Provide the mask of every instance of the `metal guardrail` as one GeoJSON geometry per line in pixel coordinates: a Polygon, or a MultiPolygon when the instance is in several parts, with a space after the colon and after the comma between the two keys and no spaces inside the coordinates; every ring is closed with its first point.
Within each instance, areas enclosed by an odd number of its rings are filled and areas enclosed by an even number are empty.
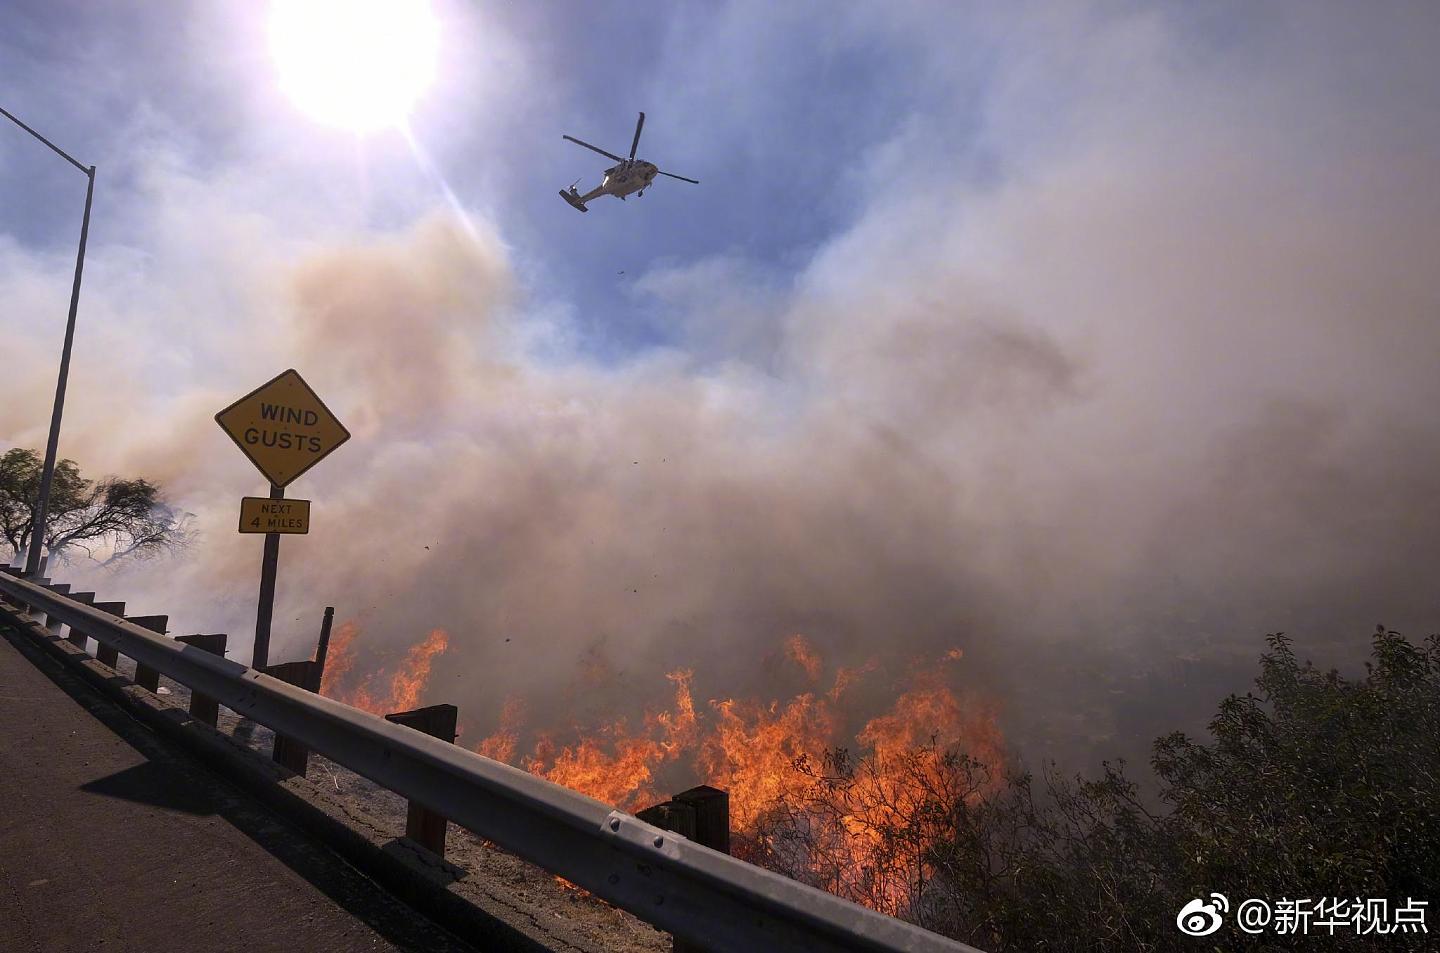
{"type": "Polygon", "coordinates": [[[740,953],[860,951],[909,951],[913,953],[977,953],[981,951],[702,846],[532,774],[285,683],[240,664],[175,641],[11,575],[0,573],[0,594],[75,629],[239,713],[301,743],[386,788],[421,803],[487,840],[564,878],[661,929],[708,949],[740,953]]]}

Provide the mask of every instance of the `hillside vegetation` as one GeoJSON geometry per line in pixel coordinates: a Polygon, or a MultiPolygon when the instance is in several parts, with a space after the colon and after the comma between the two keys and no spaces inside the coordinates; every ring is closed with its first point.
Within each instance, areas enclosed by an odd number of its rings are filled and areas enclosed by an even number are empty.
{"type": "Polygon", "coordinates": [[[807,798],[740,848],[755,861],[875,907],[906,898],[899,915],[991,951],[1144,951],[1319,948],[1421,950],[1440,945],[1440,826],[1440,635],[1417,645],[1380,626],[1363,677],[1350,679],[1297,659],[1291,638],[1271,634],[1252,693],[1224,698],[1203,742],[1177,732],[1155,740],[1152,760],[1160,800],[1142,798],[1123,764],[1105,764],[1095,778],[1014,772],[1000,777],[963,751],[921,746],[881,766],[833,749],[822,766],[801,761],[794,768],[810,778],[807,798]],[[1222,892],[1231,905],[1218,930],[1200,939],[1179,932],[1176,917],[1188,902],[1222,892]],[[1245,933],[1235,923],[1238,905],[1251,897],[1266,901],[1272,914],[1256,933],[1245,933]],[[886,819],[846,838],[832,835],[855,817],[886,819]],[[859,869],[845,844],[856,836],[873,845],[859,869]],[[875,798],[907,793],[877,812],[875,798]],[[903,787],[876,784],[878,777],[908,779],[903,787]]]}

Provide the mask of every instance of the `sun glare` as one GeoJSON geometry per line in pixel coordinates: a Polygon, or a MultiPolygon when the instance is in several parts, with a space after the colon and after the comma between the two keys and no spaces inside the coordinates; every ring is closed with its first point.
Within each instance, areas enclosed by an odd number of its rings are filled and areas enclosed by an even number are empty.
{"type": "Polygon", "coordinates": [[[321,123],[363,133],[400,125],[434,76],[440,28],[426,0],[274,0],[269,21],[269,40],[283,89],[299,107],[321,123]]]}

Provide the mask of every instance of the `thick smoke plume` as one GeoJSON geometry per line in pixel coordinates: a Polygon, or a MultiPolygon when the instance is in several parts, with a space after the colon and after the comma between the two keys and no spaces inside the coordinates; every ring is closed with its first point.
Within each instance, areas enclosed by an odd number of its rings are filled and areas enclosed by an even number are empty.
{"type": "MultiPolygon", "coordinates": [[[[121,252],[109,251],[90,286],[64,450],[86,468],[157,478],[198,518],[205,540],[188,559],[89,581],[188,631],[227,631],[247,659],[260,544],[233,531],[238,497],[265,489],[210,416],[285,366],[296,366],[355,436],[290,490],[314,502],[312,535],[284,541],[274,658],[309,655],[324,604],[358,627],[353,670],[393,665],[437,627],[450,635],[423,702],[456,702],[475,739],[498,728],[506,698],[523,698],[532,723],[582,722],[668,695],[667,672],[692,668],[697,699],[793,692],[794,667],[772,664],[788,638],[802,633],[835,665],[932,659],[960,647],[959,680],[1001,702],[1001,726],[1026,749],[1074,759],[1081,746],[1129,750],[1163,727],[1192,727],[1220,690],[1241,689],[1262,633],[1284,628],[1336,663],[1356,655],[1375,621],[1417,632],[1437,624],[1430,568],[1440,559],[1440,375],[1437,142],[1429,61],[1402,48],[1357,84],[1286,47],[1217,68],[1178,55],[1173,34],[1147,20],[1095,28],[1108,57],[1079,65],[1064,136],[1011,150],[1006,174],[981,186],[951,173],[939,106],[918,115],[869,165],[891,187],[863,192],[855,220],[783,290],[744,295],[757,336],[720,332],[614,366],[528,355],[535,320],[511,253],[491,230],[473,235],[437,214],[407,229],[344,244],[289,242],[249,220],[218,236],[232,294],[199,295],[193,278],[131,271],[121,252]],[[206,309],[198,332],[165,296],[168,279],[206,309]],[[157,307],[175,330],[162,346],[148,333],[157,307]]],[[[41,446],[49,374],[38,326],[9,324],[12,397],[0,405],[0,432],[10,444],[41,446]]],[[[723,328],[740,267],[656,268],[637,292],[666,299],[681,327],[723,328]]],[[[993,92],[989,135],[1010,134],[1033,93],[1027,59],[993,92]]],[[[63,276],[63,265],[7,252],[4,275],[63,276]]],[[[1320,16],[1305,36],[1340,44],[1320,16]]]]}

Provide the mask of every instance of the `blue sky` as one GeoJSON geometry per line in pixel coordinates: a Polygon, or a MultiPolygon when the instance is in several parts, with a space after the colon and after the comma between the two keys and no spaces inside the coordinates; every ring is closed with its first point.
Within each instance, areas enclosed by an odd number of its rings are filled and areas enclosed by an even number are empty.
{"type": "MultiPolygon", "coordinates": [[[[124,6],[20,1],[0,34],[3,104],[100,172],[63,451],[89,469],[144,473],[163,482],[203,528],[201,548],[177,572],[190,599],[153,565],[122,577],[136,598],[198,630],[245,632],[253,612],[253,541],[233,537],[233,500],[259,486],[209,415],[285,367],[297,366],[357,437],[301,481],[316,515],[280,596],[286,620],[332,601],[372,630],[377,658],[431,624],[468,632],[452,662],[483,711],[487,677],[560,705],[564,675],[595,648],[631,660],[629,694],[643,695],[672,666],[705,663],[698,691],[777,690],[752,662],[793,630],[805,630],[837,665],[965,647],[969,676],[1010,703],[1016,736],[1064,747],[1063,708],[1087,711],[1086,742],[1145,733],[1127,720],[1203,712],[1211,695],[1178,703],[1162,689],[1184,657],[1236,689],[1264,631],[1306,629],[1334,659],[1353,658],[1374,622],[1433,627],[1435,603],[1419,567],[1438,556],[1434,355],[1439,349],[1437,18],[1430,3],[940,3],[431,4],[443,25],[437,79],[409,117],[418,155],[396,131],[361,138],[316,124],[279,90],[261,3],[124,6]],[[661,180],[640,200],[599,199],[581,216],[555,195],[574,180],[593,185],[607,161],[560,139],[566,133],[623,153],[640,109],[648,115],[639,155],[703,184],[661,180]],[[1077,686],[1065,672],[1094,658],[1122,687],[1077,686]],[[419,592],[422,611],[371,597],[419,592]],[[505,657],[503,635],[529,645],[525,658],[505,657]],[[410,499],[402,532],[386,516],[410,499]]],[[[14,128],[0,135],[0,324],[15,367],[0,421],[0,443],[36,446],[43,437],[85,179],[14,128]]],[[[277,627],[277,646],[299,650],[308,629],[277,627]]]]}
{"type": "MultiPolygon", "coordinates": [[[[456,3],[437,7],[447,33],[441,79],[412,117],[415,137],[463,204],[493,217],[536,282],[529,292],[574,305],[586,351],[611,359],[670,338],[663,315],[635,295],[634,281],[648,270],[714,257],[742,259],[762,283],[785,287],[826,242],[854,222],[870,196],[900,186],[923,191],[934,175],[979,184],[1004,175],[1000,151],[1030,143],[997,141],[984,111],[1010,16],[979,5],[922,4],[898,18],[873,7],[838,8],[828,4],[554,5],[512,11],[456,3]],[[640,108],[650,115],[641,153],[705,183],[700,189],[662,181],[643,211],[601,202],[600,213],[579,221],[552,193],[575,179],[592,183],[608,162],[560,140],[563,131],[622,152],[640,108]],[[868,166],[919,126],[924,155],[877,171],[868,166]],[[929,25],[964,42],[932,44],[918,29],[929,25]]],[[[315,226],[393,228],[440,202],[440,192],[393,132],[363,139],[318,127],[279,94],[265,41],[263,6],[214,4],[167,10],[63,4],[22,4],[4,43],[5,60],[19,82],[12,93],[53,139],[101,167],[101,212],[130,198],[157,156],[200,181],[263,174],[271,180],[266,201],[290,206],[303,191],[315,226]]],[[[75,190],[64,168],[19,140],[5,142],[15,235],[53,247],[70,243],[74,229],[60,212],[75,190]],[[51,213],[30,214],[29,201],[51,213]]],[[[1024,139],[1060,136],[1066,107],[1063,88],[1044,90],[1024,139]]],[[[96,239],[106,241],[101,214],[96,239]]]]}
{"type": "MultiPolygon", "coordinates": [[[[456,3],[438,10],[446,21],[446,76],[413,116],[414,134],[462,203],[493,213],[524,266],[535,269],[537,295],[586,304],[577,315],[586,349],[612,359],[667,338],[663,314],[649,314],[634,298],[634,281],[651,268],[718,255],[742,257],[764,281],[783,285],[832,234],[854,218],[868,188],[851,180],[868,153],[896,135],[919,95],[904,44],[855,26],[830,42],[805,43],[825,6],[730,10],[722,6],[652,7],[637,17],[632,5],[597,3],[488,14],[456,3]],[[560,140],[562,131],[622,152],[640,108],[650,115],[641,153],[706,183],[699,189],[665,181],[636,210],[606,201],[584,221],[552,197],[571,181],[593,182],[608,162],[560,140]],[[487,63],[489,41],[502,30],[500,63],[487,63]]],[[[22,82],[11,94],[48,136],[102,169],[96,242],[107,241],[105,212],[132,194],[141,171],[135,145],[165,149],[167,159],[197,179],[261,169],[297,190],[314,188],[315,219],[323,221],[327,202],[347,206],[330,220],[337,227],[394,227],[440,201],[440,194],[392,132],[363,139],[320,129],[276,95],[262,29],[244,5],[169,10],[33,3],[19,8],[20,29],[7,31],[3,58],[22,82]]],[[[22,141],[5,142],[14,235],[47,248],[70,244],[74,228],[61,212],[76,190],[65,169],[22,141]]]]}

